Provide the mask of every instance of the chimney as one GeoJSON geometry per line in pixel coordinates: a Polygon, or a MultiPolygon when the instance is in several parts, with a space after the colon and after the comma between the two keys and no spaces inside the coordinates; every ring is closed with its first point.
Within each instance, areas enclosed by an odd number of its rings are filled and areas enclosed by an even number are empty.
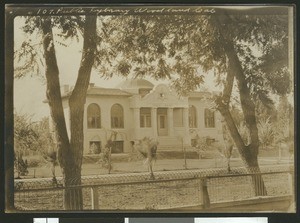
{"type": "Polygon", "coordinates": [[[68,93],[70,89],[69,90],[69,85],[63,85],[61,88],[63,94],[64,94],[68,93]]]}

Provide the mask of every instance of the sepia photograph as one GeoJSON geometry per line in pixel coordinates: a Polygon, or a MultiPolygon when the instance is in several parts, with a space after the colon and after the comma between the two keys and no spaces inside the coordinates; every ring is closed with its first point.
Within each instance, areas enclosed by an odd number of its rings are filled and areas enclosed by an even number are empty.
{"type": "MultiPolygon", "coordinates": [[[[122,212],[207,213],[211,212],[226,213],[264,212],[295,213],[296,207],[294,114],[295,108],[295,8],[291,5],[121,5],[13,5],[6,5],[5,50],[5,198],[6,212],[109,212],[118,213],[122,212]]],[[[246,218],[239,223],[267,223],[267,218],[246,218]]],[[[202,223],[204,219],[196,218],[194,223],[202,223]]],[[[211,223],[219,222],[219,218],[213,218],[211,223]]]]}

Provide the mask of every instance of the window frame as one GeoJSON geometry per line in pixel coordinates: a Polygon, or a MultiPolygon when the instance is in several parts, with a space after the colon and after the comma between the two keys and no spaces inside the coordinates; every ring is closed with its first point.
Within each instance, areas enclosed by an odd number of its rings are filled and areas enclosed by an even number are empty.
{"type": "Polygon", "coordinates": [[[124,153],[124,141],[122,140],[115,140],[117,141],[113,141],[114,145],[111,151],[112,154],[120,154],[124,153]],[[115,149],[119,146],[121,147],[121,150],[119,150],[115,149]]]}
{"type": "Polygon", "coordinates": [[[197,109],[194,105],[190,105],[189,108],[189,128],[196,128],[198,127],[197,118],[197,109]]]}
{"type": "Polygon", "coordinates": [[[122,105],[117,103],[115,104],[113,104],[110,111],[111,119],[111,128],[114,129],[123,129],[124,127],[124,110],[122,105]],[[115,110],[117,106],[120,110],[113,111],[115,110]],[[118,112],[115,114],[113,114],[113,112],[118,112]],[[119,113],[121,114],[118,114],[119,113]]]}
{"type": "Polygon", "coordinates": [[[140,128],[151,128],[152,126],[152,125],[151,108],[147,107],[141,107],[140,110],[140,128]],[[148,111],[146,112],[141,112],[143,111],[148,111]]]}
{"type": "Polygon", "coordinates": [[[99,105],[95,103],[92,103],[88,105],[87,110],[87,116],[86,114],[87,120],[87,128],[90,129],[101,129],[101,109],[99,105]],[[95,106],[96,109],[99,109],[95,112],[94,110],[92,116],[91,114],[91,106],[95,106]],[[89,121],[90,117],[92,120],[93,121],[89,121]]]}
{"type": "Polygon", "coordinates": [[[216,127],[215,118],[215,111],[211,109],[207,108],[205,108],[204,111],[204,120],[205,128],[214,128],[216,127]]]}

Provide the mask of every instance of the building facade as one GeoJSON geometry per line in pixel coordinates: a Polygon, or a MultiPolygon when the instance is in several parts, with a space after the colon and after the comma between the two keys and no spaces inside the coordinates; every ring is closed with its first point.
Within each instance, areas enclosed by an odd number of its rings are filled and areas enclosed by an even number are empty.
{"type": "MultiPolygon", "coordinates": [[[[159,144],[159,150],[182,150],[183,147],[191,147],[192,141],[198,136],[203,137],[207,137],[218,140],[222,140],[222,128],[220,118],[220,114],[210,108],[212,103],[209,100],[210,93],[204,92],[192,92],[186,97],[179,96],[166,85],[162,84],[155,86],[149,81],[142,79],[133,79],[124,81],[115,88],[101,88],[90,84],[88,91],[85,105],[84,124],[84,154],[93,153],[100,153],[109,138],[115,141],[115,147],[111,153],[128,153],[132,150],[130,142],[136,140],[148,137],[158,140],[159,144]]],[[[66,122],[67,126],[70,127],[69,116],[68,96],[70,92],[69,86],[64,86],[63,93],[63,103],[66,122]]]]}

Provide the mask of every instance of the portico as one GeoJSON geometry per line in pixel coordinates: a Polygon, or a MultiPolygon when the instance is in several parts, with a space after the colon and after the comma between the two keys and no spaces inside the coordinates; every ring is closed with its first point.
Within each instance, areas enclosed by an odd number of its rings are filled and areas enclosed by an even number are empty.
{"type": "Polygon", "coordinates": [[[143,97],[136,95],[131,98],[131,105],[133,110],[134,128],[135,129],[133,138],[140,139],[146,136],[158,139],[161,145],[169,146],[174,145],[174,140],[181,144],[183,139],[184,144],[188,144],[190,141],[189,133],[188,110],[188,99],[185,97],[179,97],[166,86],[161,84],[157,86],[148,94],[143,97]]]}

